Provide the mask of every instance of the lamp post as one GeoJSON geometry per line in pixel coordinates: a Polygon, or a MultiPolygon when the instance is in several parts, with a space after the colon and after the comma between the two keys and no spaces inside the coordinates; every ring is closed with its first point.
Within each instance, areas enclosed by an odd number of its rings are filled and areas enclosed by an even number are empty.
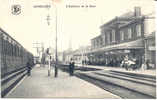
{"type": "Polygon", "coordinates": [[[55,38],[56,42],[56,51],[55,56],[56,60],[55,67],[55,77],[59,76],[58,75],[58,66],[57,68],[58,61],[57,48],[57,40],[58,42],[57,34],[58,30],[57,32],[57,6],[55,6],[55,11],[56,9],[55,13],[56,11],[56,40],[55,38]]]}
{"type": "MultiPolygon", "coordinates": [[[[56,17],[55,15],[56,23],[56,31],[55,44],[55,49],[56,47],[55,54],[55,61],[56,59],[55,66],[55,74],[54,72],[55,75],[53,76],[57,77],[58,75],[58,66],[57,68],[58,61],[57,48],[57,40],[58,42],[57,35],[57,6],[54,4],[53,4],[53,0],[52,0],[52,4],[55,6],[55,11],[56,15],[55,13],[56,17]]],[[[49,21],[50,20],[49,16],[47,16],[48,24],[49,25],[50,24],[49,21]]]]}

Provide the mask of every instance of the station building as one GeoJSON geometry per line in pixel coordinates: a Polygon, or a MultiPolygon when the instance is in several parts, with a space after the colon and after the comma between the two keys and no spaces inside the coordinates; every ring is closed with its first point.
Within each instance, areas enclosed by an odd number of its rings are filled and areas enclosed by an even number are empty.
{"type": "MultiPolygon", "coordinates": [[[[149,41],[149,40],[144,37],[146,37],[145,34],[151,33],[153,32],[146,32],[146,28],[148,23],[144,22],[149,18],[141,14],[141,8],[139,7],[135,7],[134,10],[134,12],[129,12],[121,16],[115,18],[106,23],[101,26],[100,25],[101,32],[102,33],[98,36],[92,39],[91,40],[91,47],[92,49],[90,53],[88,53],[88,57],[91,63],[96,64],[114,66],[120,66],[121,61],[123,60],[124,56],[128,55],[131,58],[136,58],[139,65],[140,66],[148,57],[146,59],[146,49],[148,45],[145,44],[146,40],[149,41]]],[[[152,27],[150,31],[154,31],[154,29],[152,27]]],[[[153,18],[154,23],[155,22],[153,17],[152,19],[150,18],[151,22],[153,18]]]]}

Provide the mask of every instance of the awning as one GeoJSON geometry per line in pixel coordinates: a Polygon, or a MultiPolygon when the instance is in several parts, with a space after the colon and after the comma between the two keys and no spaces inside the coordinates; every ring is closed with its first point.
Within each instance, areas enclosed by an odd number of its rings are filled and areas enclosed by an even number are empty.
{"type": "Polygon", "coordinates": [[[93,50],[87,53],[95,53],[107,51],[114,50],[118,50],[131,49],[144,49],[144,45],[142,39],[139,39],[134,41],[128,42],[127,42],[119,44],[111,45],[96,49],[93,50]]]}

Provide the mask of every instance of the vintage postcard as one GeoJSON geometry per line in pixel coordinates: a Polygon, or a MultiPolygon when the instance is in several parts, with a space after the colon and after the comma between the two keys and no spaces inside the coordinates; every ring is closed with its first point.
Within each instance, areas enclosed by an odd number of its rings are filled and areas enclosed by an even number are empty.
{"type": "Polygon", "coordinates": [[[72,98],[77,99],[156,99],[156,28],[156,9],[157,1],[153,0],[0,0],[0,46],[1,90],[1,98],[48,98],[53,99],[57,98],[62,99],[68,99],[72,98]]]}

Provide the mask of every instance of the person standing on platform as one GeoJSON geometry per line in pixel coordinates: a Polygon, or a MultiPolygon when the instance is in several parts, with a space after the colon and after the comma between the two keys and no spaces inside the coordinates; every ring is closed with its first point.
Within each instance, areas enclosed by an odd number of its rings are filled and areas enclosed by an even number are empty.
{"type": "Polygon", "coordinates": [[[72,62],[71,65],[72,69],[70,70],[72,70],[71,74],[73,77],[75,67],[75,63],[72,58],[72,62]]]}
{"type": "Polygon", "coordinates": [[[71,57],[71,59],[69,65],[69,75],[72,76],[73,76],[75,63],[71,57]]]}
{"type": "Polygon", "coordinates": [[[27,68],[27,75],[30,76],[31,74],[31,64],[29,59],[26,66],[27,68]]]}
{"type": "Polygon", "coordinates": [[[69,66],[69,74],[71,77],[71,72],[72,66],[71,68],[72,63],[71,65],[71,61],[70,59],[69,66]]]}

